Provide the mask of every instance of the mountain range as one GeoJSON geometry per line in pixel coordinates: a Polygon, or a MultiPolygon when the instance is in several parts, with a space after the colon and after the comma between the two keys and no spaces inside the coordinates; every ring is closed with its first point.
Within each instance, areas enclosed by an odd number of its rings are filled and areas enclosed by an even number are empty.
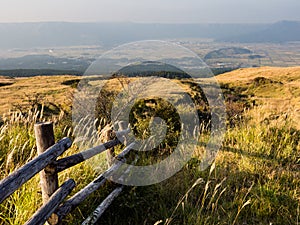
{"type": "Polygon", "coordinates": [[[128,42],[148,39],[165,39],[188,38],[210,38],[218,41],[241,42],[277,42],[300,41],[300,22],[286,21],[282,21],[274,24],[153,24],[131,23],[82,23],[60,22],[15,23],[0,23],[0,49],[30,48],[41,47],[54,47],[65,46],[88,45],[100,45],[109,47],[128,42]]]}
{"type": "Polygon", "coordinates": [[[270,42],[277,43],[292,42],[299,41],[300,39],[300,22],[290,21],[283,21],[267,26],[263,29],[245,34],[237,35],[233,35],[225,38],[221,38],[218,40],[222,41],[226,41],[244,43],[259,43],[270,42]]]}

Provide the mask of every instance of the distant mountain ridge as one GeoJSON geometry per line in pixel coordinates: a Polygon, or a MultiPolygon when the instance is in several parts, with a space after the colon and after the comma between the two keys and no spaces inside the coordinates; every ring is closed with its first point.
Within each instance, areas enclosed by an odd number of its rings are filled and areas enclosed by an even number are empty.
{"type": "Polygon", "coordinates": [[[228,41],[232,42],[249,43],[262,43],[267,42],[280,43],[289,42],[300,41],[300,21],[283,21],[276,23],[266,27],[266,28],[259,31],[251,32],[247,34],[239,35],[234,35],[226,38],[222,38],[218,40],[220,41],[228,41]]]}
{"type": "Polygon", "coordinates": [[[122,23],[82,23],[60,22],[21,23],[0,23],[0,49],[23,48],[46,47],[71,46],[82,45],[97,45],[112,46],[128,42],[148,39],[165,39],[188,38],[211,38],[216,40],[252,42],[259,41],[273,42],[282,41],[291,41],[300,40],[299,33],[299,26],[300,22],[283,21],[275,24],[162,24],[122,23]]]}
{"type": "MultiPolygon", "coordinates": [[[[149,39],[211,38],[217,41],[248,43],[270,42],[277,43],[300,41],[300,22],[294,21],[283,21],[273,24],[150,24],[128,23],[78,23],[56,22],[30,23],[0,23],[0,49],[28,49],[41,47],[48,48],[62,46],[66,47],[70,46],[87,45],[102,45],[110,48],[117,45],[128,42],[149,39]]],[[[96,58],[90,57],[81,57],[53,56],[49,50],[49,54],[30,54],[25,56],[14,58],[0,58],[0,70],[3,75],[20,76],[27,76],[29,73],[50,75],[58,71],[59,74],[67,73],[74,74],[82,74],[96,58]]],[[[204,56],[205,61],[212,59],[236,57],[240,54],[249,54],[248,59],[262,58],[263,56],[255,54],[248,49],[236,48],[235,47],[218,49],[210,52],[204,56]]],[[[214,68],[216,65],[209,64],[216,75],[225,71],[237,68],[239,66],[229,66],[216,61],[221,68],[214,68]]]]}

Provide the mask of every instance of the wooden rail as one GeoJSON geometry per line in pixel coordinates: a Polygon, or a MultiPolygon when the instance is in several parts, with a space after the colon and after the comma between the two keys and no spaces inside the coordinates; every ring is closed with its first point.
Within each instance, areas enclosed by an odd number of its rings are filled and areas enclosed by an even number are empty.
{"type": "Polygon", "coordinates": [[[100,218],[105,211],[110,205],[115,198],[119,196],[123,189],[123,186],[116,188],[114,191],[109,194],[105,200],[101,202],[101,203],[95,210],[92,215],[89,216],[82,224],[82,225],[86,225],[95,224],[100,218]]]}
{"type": "MultiPolygon", "coordinates": [[[[134,143],[129,144],[120,154],[114,157],[119,160],[113,160],[111,167],[89,184],[71,197],[65,201],[68,196],[76,185],[75,181],[71,179],[65,182],[59,188],[58,179],[58,173],[63,171],[114,147],[120,144],[120,140],[108,140],[103,144],[74,155],[57,160],[57,158],[65,152],[72,145],[72,141],[68,138],[64,138],[56,143],[54,141],[53,127],[52,123],[39,123],[35,125],[35,132],[38,156],[14,172],[4,179],[0,181],[0,204],[20,187],[38,173],[40,173],[40,183],[43,201],[43,206],[33,215],[31,219],[26,222],[26,225],[44,224],[46,221],[51,225],[61,224],[63,218],[79,205],[83,201],[87,198],[95,191],[101,187],[113,173],[121,167],[122,163],[126,161],[125,156],[130,152],[134,145],[134,143]]],[[[124,186],[120,186],[113,191],[108,196],[97,208],[95,211],[83,224],[94,224],[117,196],[122,192],[124,186]]],[[[123,123],[119,124],[124,129],[117,134],[125,136],[130,131],[123,123]]],[[[106,157],[115,156],[111,149],[106,157]]]]}
{"type": "Polygon", "coordinates": [[[42,170],[51,163],[66,150],[70,147],[72,143],[69,138],[65,138],[60,141],[48,149],[47,151],[20,168],[4,179],[0,183],[0,204],[9,196],[13,193],[21,186],[35,175],[42,170]]]}
{"type": "Polygon", "coordinates": [[[66,182],[57,190],[56,190],[50,198],[48,202],[41,207],[32,217],[30,220],[25,223],[25,225],[27,225],[44,224],[47,220],[52,215],[53,218],[51,222],[54,223],[58,223],[59,219],[57,216],[53,215],[53,213],[55,210],[64,199],[68,196],[75,186],[76,185],[74,180],[71,179],[66,182]]]}
{"type": "MultiPolygon", "coordinates": [[[[94,192],[104,185],[107,180],[107,176],[108,177],[115,171],[121,167],[122,163],[120,161],[116,161],[118,162],[114,163],[112,167],[111,167],[89,184],[78,192],[68,200],[61,206],[58,209],[55,213],[57,214],[59,218],[63,218],[64,217],[70,212],[74,209],[89,196],[94,192]]],[[[131,144],[122,151],[118,156],[124,156],[127,154],[123,154],[130,151],[134,144],[131,144]]]]}
{"type": "Polygon", "coordinates": [[[56,172],[60,172],[65,170],[78,164],[88,159],[92,158],[92,157],[105,151],[108,149],[120,144],[119,140],[112,140],[105,143],[103,144],[92,148],[77,154],[61,159],[60,159],[55,162],[56,168],[56,172]]]}

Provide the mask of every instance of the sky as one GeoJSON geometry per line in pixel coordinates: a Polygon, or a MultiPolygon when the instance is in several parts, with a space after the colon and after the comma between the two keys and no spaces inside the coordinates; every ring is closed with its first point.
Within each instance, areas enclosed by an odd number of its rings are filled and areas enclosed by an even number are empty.
{"type": "Polygon", "coordinates": [[[85,22],[130,22],[153,23],[271,23],[283,20],[295,20],[300,21],[300,0],[0,0],[0,23],[13,22],[29,22],[52,21],[85,22]]]}

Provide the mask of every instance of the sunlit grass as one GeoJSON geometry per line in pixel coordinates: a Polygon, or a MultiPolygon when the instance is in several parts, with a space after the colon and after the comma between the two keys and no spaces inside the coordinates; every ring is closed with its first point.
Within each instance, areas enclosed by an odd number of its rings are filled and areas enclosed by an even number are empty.
{"type": "MultiPolygon", "coordinates": [[[[124,192],[113,202],[111,206],[104,214],[98,224],[131,224],[168,224],[173,225],[210,224],[299,224],[300,188],[300,132],[295,121],[298,112],[296,107],[287,110],[288,104],[281,107],[275,107],[271,99],[268,105],[265,99],[260,102],[260,106],[244,110],[234,125],[228,127],[223,145],[218,154],[212,166],[203,171],[199,167],[204,146],[200,146],[186,166],[172,177],[162,183],[145,187],[126,187],[124,192]]],[[[65,136],[71,137],[75,130],[71,126],[70,118],[62,112],[55,116],[46,118],[41,111],[32,110],[25,114],[15,113],[2,117],[3,122],[0,128],[0,157],[1,179],[36,156],[35,140],[33,126],[36,121],[50,120],[54,121],[56,141],[65,136]]],[[[0,224],[9,224],[13,225],[22,224],[41,206],[42,200],[39,185],[39,178],[37,174],[33,179],[24,185],[0,205],[0,224]]],[[[80,164],[59,174],[60,185],[69,178],[73,178],[78,184],[72,195],[93,180],[95,176],[106,169],[105,154],[101,154],[85,163],[80,164]]],[[[64,220],[64,224],[80,224],[112,189],[113,183],[108,183],[85,201],[64,220]]],[[[82,149],[77,141],[63,156],[72,155],[82,149]]],[[[200,142],[207,142],[207,136],[203,135],[200,142]]],[[[266,76],[270,78],[272,73],[267,69],[266,76]]],[[[240,78],[243,87],[246,76],[240,78]]],[[[152,163],[145,159],[141,159],[142,163],[152,163]]]]}

